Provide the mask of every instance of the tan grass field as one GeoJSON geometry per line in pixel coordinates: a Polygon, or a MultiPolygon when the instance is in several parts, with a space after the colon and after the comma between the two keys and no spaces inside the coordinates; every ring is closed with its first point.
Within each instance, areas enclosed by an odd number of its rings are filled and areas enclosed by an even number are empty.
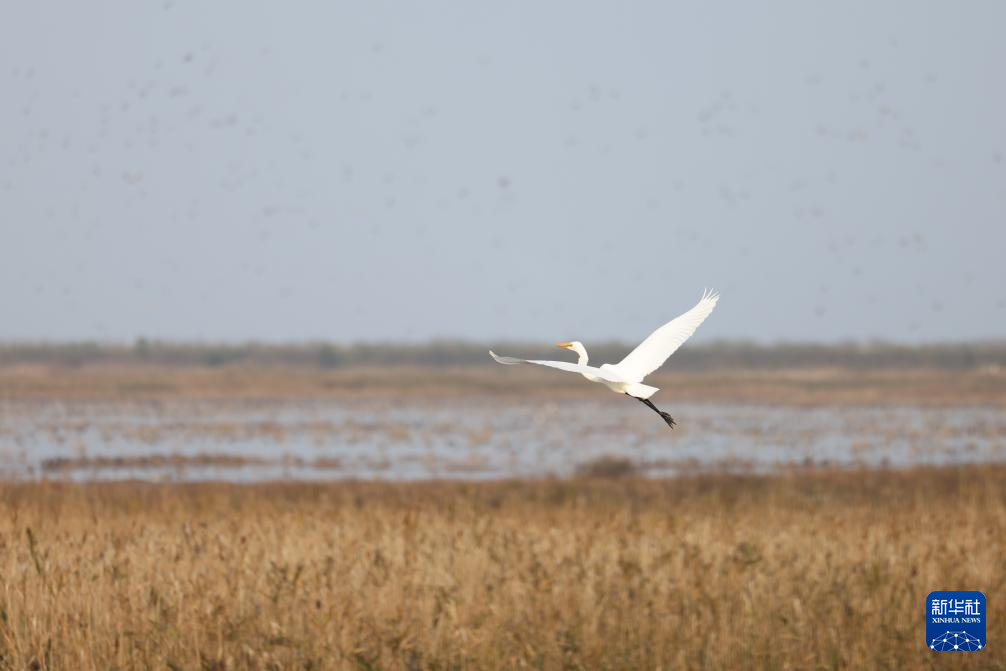
{"type": "Polygon", "coordinates": [[[1006,467],[988,466],[937,470],[796,473],[769,477],[702,476],[660,481],[630,479],[479,483],[190,485],[120,484],[8,484],[0,487],[0,669],[510,669],[834,669],[1006,668],[1006,555],[1006,467]],[[925,648],[925,596],[933,589],[983,590],[990,603],[988,649],[973,653],[935,653],[925,648]]]}
{"type": "MultiPolygon", "coordinates": [[[[592,397],[609,393],[574,376],[527,366],[456,366],[443,368],[412,366],[348,367],[331,370],[290,366],[256,366],[234,365],[211,367],[97,365],[76,367],[37,365],[0,366],[0,400],[85,400],[205,398],[260,399],[338,398],[367,396],[390,397],[402,400],[472,394],[548,398],[592,397]]],[[[657,373],[646,381],[664,390],[659,397],[667,402],[725,402],[798,405],[880,405],[889,404],[1006,406],[1006,371],[995,369],[898,369],[796,368],[780,370],[747,369],[657,373]]]]}

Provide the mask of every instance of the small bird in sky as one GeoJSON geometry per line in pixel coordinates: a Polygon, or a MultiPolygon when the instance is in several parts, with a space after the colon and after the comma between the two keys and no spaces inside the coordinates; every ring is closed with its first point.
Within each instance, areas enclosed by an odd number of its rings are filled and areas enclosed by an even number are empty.
{"type": "Polygon", "coordinates": [[[539,365],[580,374],[589,381],[603,384],[615,392],[625,394],[643,403],[660,415],[669,427],[673,428],[676,422],[669,414],[660,410],[648,399],[660,389],[642,383],[644,378],[659,368],[694,332],[701,323],[711,314],[720,296],[717,292],[706,290],[699,301],[693,308],[660,327],[617,364],[603,364],[599,367],[588,366],[588,353],[580,341],[560,342],[557,346],[575,352],[579,357],[577,363],[543,360],[530,360],[500,356],[490,350],[490,354],[498,363],[510,365],[523,363],[539,365]]]}

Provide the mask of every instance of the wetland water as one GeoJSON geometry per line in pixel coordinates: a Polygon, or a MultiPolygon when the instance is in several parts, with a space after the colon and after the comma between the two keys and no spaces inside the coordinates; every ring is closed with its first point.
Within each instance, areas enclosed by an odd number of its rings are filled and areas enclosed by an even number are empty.
{"type": "Polygon", "coordinates": [[[397,401],[392,399],[293,401],[0,401],[0,471],[6,479],[99,479],[122,478],[189,480],[496,478],[572,474],[577,466],[608,454],[628,458],[646,475],[663,476],[705,470],[763,472],[795,466],[899,466],[1006,461],[1006,415],[1000,408],[881,406],[802,407],[715,403],[662,405],[680,424],[672,431],[646,407],[617,399],[547,401],[478,397],[397,401]]]}

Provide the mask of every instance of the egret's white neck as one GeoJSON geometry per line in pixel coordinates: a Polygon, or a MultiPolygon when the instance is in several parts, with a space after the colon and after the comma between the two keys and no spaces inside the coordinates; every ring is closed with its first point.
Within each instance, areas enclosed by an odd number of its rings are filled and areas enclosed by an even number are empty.
{"type": "Polygon", "coordinates": [[[569,349],[578,354],[578,365],[587,365],[588,359],[588,354],[585,348],[582,344],[578,342],[573,342],[569,349]]]}

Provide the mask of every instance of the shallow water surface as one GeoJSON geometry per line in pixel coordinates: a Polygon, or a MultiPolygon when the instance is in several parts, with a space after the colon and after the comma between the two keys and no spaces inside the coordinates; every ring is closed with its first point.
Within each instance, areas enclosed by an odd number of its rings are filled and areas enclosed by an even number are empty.
{"type": "Polygon", "coordinates": [[[656,476],[704,470],[764,471],[793,466],[893,466],[1002,461],[1006,456],[1006,417],[999,409],[983,407],[918,408],[901,406],[816,408],[727,404],[665,404],[680,425],[672,431],[646,407],[620,399],[525,401],[486,396],[465,399],[320,401],[0,402],[0,471],[8,478],[90,479],[131,478],[184,480],[347,479],[491,478],[572,474],[578,466],[608,454],[628,458],[644,473],[656,476]]]}

